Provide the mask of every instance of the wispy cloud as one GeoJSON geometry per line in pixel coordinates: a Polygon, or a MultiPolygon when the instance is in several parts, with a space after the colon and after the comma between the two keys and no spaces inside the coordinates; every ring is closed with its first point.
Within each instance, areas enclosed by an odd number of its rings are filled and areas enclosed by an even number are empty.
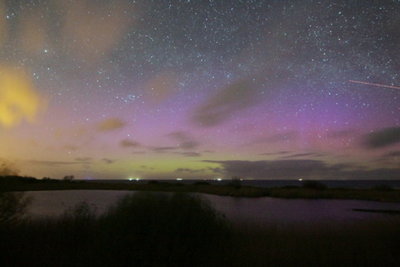
{"type": "Polygon", "coordinates": [[[387,147],[396,144],[400,142],[400,127],[390,127],[382,129],[381,129],[374,132],[368,134],[364,136],[363,143],[365,147],[373,149],[387,147]]]}
{"type": "Polygon", "coordinates": [[[120,141],[120,146],[126,148],[133,148],[140,147],[141,145],[140,143],[132,140],[126,139],[120,141]]]}
{"type": "Polygon", "coordinates": [[[178,142],[178,147],[185,150],[188,150],[196,148],[200,145],[199,142],[194,139],[188,132],[181,131],[178,131],[170,133],[167,136],[174,140],[178,142]]]}
{"type": "Polygon", "coordinates": [[[356,133],[356,131],[352,129],[345,129],[347,130],[342,130],[332,131],[328,132],[327,135],[328,138],[332,138],[334,139],[348,137],[356,133]]]}
{"type": "Polygon", "coordinates": [[[253,106],[254,105],[259,102],[260,98],[258,97],[259,91],[252,79],[243,79],[235,82],[221,89],[214,95],[209,98],[202,104],[196,108],[192,117],[193,122],[200,126],[206,127],[210,127],[218,125],[222,123],[236,115],[241,111],[253,106]]]}
{"type": "Polygon", "coordinates": [[[290,153],[290,151],[279,151],[277,152],[268,152],[259,154],[259,155],[264,156],[279,156],[284,155],[290,153]]]}
{"type": "Polygon", "coordinates": [[[100,132],[106,132],[113,131],[124,128],[126,124],[126,123],[120,119],[118,118],[108,118],[110,119],[106,119],[100,122],[96,125],[96,130],[98,130],[100,132]]]}
{"type": "Polygon", "coordinates": [[[184,152],[177,152],[175,153],[186,157],[200,157],[201,155],[201,153],[195,152],[191,152],[188,151],[184,152]]]}
{"type": "Polygon", "coordinates": [[[79,157],[74,159],[76,160],[74,161],[83,162],[91,162],[93,159],[89,157],[79,157]]]}
{"type": "Polygon", "coordinates": [[[200,173],[205,172],[205,169],[198,169],[182,168],[178,168],[174,171],[176,172],[185,173],[200,173]]]}
{"type": "Polygon", "coordinates": [[[80,160],[72,161],[53,161],[35,160],[29,160],[26,162],[37,165],[53,166],[57,166],[74,165],[89,165],[93,163],[90,161],[84,161],[80,160]]]}
{"type": "Polygon", "coordinates": [[[15,165],[11,162],[7,160],[0,158],[0,176],[14,175],[18,175],[19,173],[19,171],[15,165]]]}
{"type": "Polygon", "coordinates": [[[285,159],[301,158],[306,157],[308,158],[313,157],[321,157],[325,155],[326,154],[315,152],[306,152],[302,153],[296,153],[288,155],[283,156],[280,158],[285,159]]]}
{"type": "Polygon", "coordinates": [[[116,161],[108,158],[103,158],[101,161],[107,164],[111,164],[115,162],[116,161]]]}
{"type": "Polygon", "coordinates": [[[148,148],[152,151],[156,153],[162,153],[174,151],[178,149],[178,147],[170,146],[161,146],[157,147],[154,147],[148,148]]]}

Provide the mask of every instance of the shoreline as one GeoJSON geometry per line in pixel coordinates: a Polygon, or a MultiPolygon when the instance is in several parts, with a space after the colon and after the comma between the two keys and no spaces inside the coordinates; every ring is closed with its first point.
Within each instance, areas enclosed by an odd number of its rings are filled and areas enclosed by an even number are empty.
{"type": "Polygon", "coordinates": [[[293,199],[336,199],[359,200],[386,202],[400,202],[400,189],[384,188],[361,189],[351,188],[312,188],[292,186],[268,188],[234,184],[217,185],[200,183],[196,184],[185,184],[177,182],[152,182],[139,184],[123,183],[110,183],[78,181],[40,180],[33,178],[20,178],[13,180],[10,179],[1,181],[0,177],[0,191],[4,192],[19,191],[41,191],[64,190],[116,190],[139,191],[191,193],[201,193],[224,196],[254,198],[261,197],[267,197],[293,199]]]}

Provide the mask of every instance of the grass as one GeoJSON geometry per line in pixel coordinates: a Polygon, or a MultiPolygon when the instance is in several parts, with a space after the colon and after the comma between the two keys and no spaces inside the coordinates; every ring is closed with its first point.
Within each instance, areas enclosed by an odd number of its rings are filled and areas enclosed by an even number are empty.
{"type": "Polygon", "coordinates": [[[141,193],[128,196],[122,199],[102,215],[97,215],[83,202],[60,217],[54,218],[30,220],[20,217],[18,222],[4,221],[0,223],[0,266],[400,266],[400,257],[398,246],[400,239],[400,221],[394,219],[390,221],[347,224],[317,225],[239,225],[228,222],[205,201],[198,197],[179,193],[173,194],[141,193]]]}

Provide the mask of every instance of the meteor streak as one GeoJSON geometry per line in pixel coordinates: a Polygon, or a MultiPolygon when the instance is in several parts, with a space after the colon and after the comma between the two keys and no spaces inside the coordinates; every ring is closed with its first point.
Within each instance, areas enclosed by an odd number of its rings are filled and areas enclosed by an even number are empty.
{"type": "Polygon", "coordinates": [[[400,86],[387,85],[383,84],[373,83],[361,81],[351,80],[349,80],[349,82],[354,83],[367,85],[379,87],[395,89],[399,89],[400,91],[400,86]]]}

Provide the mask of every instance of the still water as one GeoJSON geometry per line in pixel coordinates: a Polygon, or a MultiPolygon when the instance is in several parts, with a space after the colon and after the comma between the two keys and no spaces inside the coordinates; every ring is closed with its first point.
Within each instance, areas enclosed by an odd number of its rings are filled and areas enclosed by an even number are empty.
{"type": "MultiPolygon", "coordinates": [[[[370,201],[346,200],[316,200],[294,199],[284,199],[264,197],[260,198],[239,198],[200,194],[200,196],[210,203],[215,209],[222,213],[230,220],[236,222],[255,223],[259,224],[270,223],[286,224],[295,223],[312,223],[353,222],[371,220],[396,220],[400,219],[400,215],[391,215],[378,213],[358,212],[352,209],[396,210],[400,210],[400,203],[385,203],[370,201]]],[[[100,214],[105,211],[119,199],[125,195],[135,193],[131,191],[87,190],[72,190],[68,191],[37,191],[27,192],[28,196],[32,197],[32,202],[28,210],[28,214],[32,217],[53,216],[59,215],[81,202],[85,201],[100,214]]]]}

